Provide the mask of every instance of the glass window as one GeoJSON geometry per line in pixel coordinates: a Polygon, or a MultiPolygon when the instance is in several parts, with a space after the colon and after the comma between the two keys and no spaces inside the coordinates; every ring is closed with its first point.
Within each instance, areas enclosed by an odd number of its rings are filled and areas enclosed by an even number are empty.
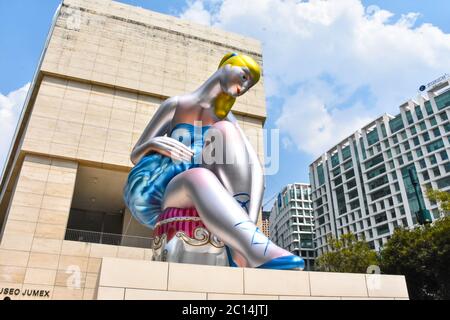
{"type": "Polygon", "coordinates": [[[385,175],[372,181],[368,184],[369,190],[375,189],[376,188],[387,183],[388,183],[388,179],[387,175],[385,175]]]}
{"type": "Polygon", "coordinates": [[[387,136],[386,128],[384,123],[381,124],[381,129],[383,137],[386,138],[387,136]]]}
{"type": "Polygon", "coordinates": [[[412,153],[410,152],[409,152],[406,154],[408,161],[412,161],[413,159],[412,153]]]}
{"type": "Polygon", "coordinates": [[[388,162],[389,166],[390,169],[394,169],[394,162],[392,161],[390,161],[388,162]]]}
{"type": "Polygon", "coordinates": [[[352,179],[354,180],[352,180],[345,185],[347,185],[347,189],[350,189],[355,187],[356,185],[356,180],[352,179]]]}
{"type": "Polygon", "coordinates": [[[379,155],[368,161],[367,161],[365,165],[366,169],[368,169],[378,164],[384,162],[383,155],[381,154],[379,155]]]}
{"type": "Polygon", "coordinates": [[[415,126],[413,126],[413,128],[412,126],[410,130],[411,134],[411,135],[415,135],[417,132],[417,130],[415,126]]]}
{"type": "Polygon", "coordinates": [[[416,153],[418,157],[419,157],[423,156],[423,152],[422,152],[421,148],[417,148],[419,149],[416,149],[416,153]]]}
{"type": "Polygon", "coordinates": [[[341,173],[341,169],[339,167],[335,169],[332,171],[334,177],[335,177],[341,173]]]}
{"type": "Polygon", "coordinates": [[[431,155],[429,158],[429,160],[432,166],[433,165],[437,163],[437,159],[435,155],[431,155]]]}
{"type": "Polygon", "coordinates": [[[351,157],[351,155],[350,146],[346,146],[346,147],[342,149],[342,151],[343,161],[351,157]]]}
{"type": "Polygon", "coordinates": [[[371,132],[367,134],[367,139],[369,147],[370,146],[379,141],[379,139],[378,134],[376,129],[375,129],[371,131],[371,132]]]}
{"type": "Polygon", "coordinates": [[[434,98],[435,101],[437,106],[438,110],[440,110],[446,107],[450,106],[450,90],[434,98]]]}
{"type": "Polygon", "coordinates": [[[398,139],[396,135],[394,135],[393,137],[392,135],[393,144],[397,144],[398,143],[398,139]]]}
{"type": "Polygon", "coordinates": [[[425,104],[425,108],[428,116],[429,115],[433,114],[433,111],[430,101],[426,101],[425,104]]]}
{"type": "Polygon", "coordinates": [[[445,121],[448,120],[448,117],[445,111],[439,114],[439,115],[441,119],[441,121],[445,121]]]}
{"type": "Polygon", "coordinates": [[[392,118],[389,122],[389,124],[391,131],[391,133],[394,133],[404,128],[403,120],[402,119],[401,115],[398,115],[398,116],[393,119],[392,118]]]}
{"type": "Polygon", "coordinates": [[[429,119],[431,126],[433,126],[437,125],[437,122],[435,117],[433,117],[429,119]]]}
{"type": "Polygon", "coordinates": [[[444,124],[444,128],[446,132],[450,132],[450,122],[448,122],[444,124]]]}
{"type": "Polygon", "coordinates": [[[440,156],[443,162],[444,161],[448,159],[448,155],[446,151],[445,150],[440,152],[440,156]]]}
{"type": "Polygon", "coordinates": [[[434,130],[433,128],[433,133],[434,137],[439,137],[441,135],[440,132],[439,128],[437,126],[434,130]]]}
{"type": "Polygon", "coordinates": [[[345,170],[346,170],[352,167],[353,165],[352,161],[349,161],[347,162],[343,165],[344,169],[345,170]]]}
{"type": "Polygon", "coordinates": [[[382,235],[386,234],[390,232],[389,229],[389,225],[387,224],[380,226],[376,228],[377,232],[378,235],[382,235]]]}
{"type": "Polygon", "coordinates": [[[353,177],[354,177],[354,170],[350,170],[349,172],[345,173],[346,180],[348,180],[353,177]]]}
{"type": "Polygon", "coordinates": [[[409,142],[406,141],[403,145],[405,150],[409,150],[410,149],[410,145],[409,142]]]}
{"type": "Polygon", "coordinates": [[[400,135],[401,136],[401,140],[405,140],[407,137],[406,131],[402,131],[400,135]]]}
{"type": "Polygon", "coordinates": [[[392,158],[392,151],[391,150],[387,150],[387,155],[389,159],[392,158]]]}
{"type": "Polygon", "coordinates": [[[373,202],[374,201],[385,196],[389,195],[391,193],[390,188],[391,187],[387,186],[383,188],[379,190],[378,190],[371,194],[371,198],[373,202]]]}
{"type": "Polygon", "coordinates": [[[441,179],[437,181],[437,187],[440,189],[442,189],[450,186],[450,176],[448,176],[446,177],[441,179]]]}
{"type": "Polygon", "coordinates": [[[430,179],[429,175],[427,171],[425,171],[422,173],[423,179],[424,180],[426,181],[430,179]]]}
{"type": "Polygon", "coordinates": [[[421,168],[422,169],[426,168],[426,163],[424,159],[421,159],[419,162],[419,164],[421,168]]]}
{"type": "Polygon", "coordinates": [[[319,186],[323,184],[324,184],[325,180],[324,182],[324,175],[323,166],[321,163],[317,168],[318,178],[319,186]]]}
{"type": "Polygon", "coordinates": [[[386,169],[384,165],[380,167],[367,172],[367,178],[370,179],[375,177],[381,174],[386,172],[386,169]]]}
{"type": "Polygon", "coordinates": [[[385,212],[378,214],[374,216],[375,223],[377,224],[383,222],[387,220],[387,216],[385,212]]]}
{"type": "Polygon", "coordinates": [[[433,170],[433,174],[435,178],[436,177],[440,176],[440,171],[439,167],[435,167],[433,170]]]}
{"type": "Polygon", "coordinates": [[[397,174],[394,170],[391,174],[393,180],[397,180],[397,174]]]}
{"type": "Polygon", "coordinates": [[[331,159],[332,167],[334,167],[338,165],[339,163],[339,157],[338,153],[334,153],[336,154],[332,155],[331,159]]]}
{"type": "Polygon", "coordinates": [[[426,146],[428,152],[431,152],[439,149],[444,147],[444,144],[442,139],[440,139],[431,143],[426,146]]]}
{"type": "Polygon", "coordinates": [[[420,143],[420,141],[418,137],[417,136],[413,138],[413,142],[415,146],[419,145],[420,143]]]}
{"type": "Polygon", "coordinates": [[[422,131],[426,130],[426,125],[424,121],[423,121],[419,123],[419,127],[421,130],[422,131]]]}
{"type": "Polygon", "coordinates": [[[422,133],[422,137],[425,142],[429,141],[430,139],[429,133],[427,132],[423,134],[422,133]]]}
{"type": "Polygon", "coordinates": [[[412,124],[414,122],[411,111],[407,110],[405,114],[406,114],[406,119],[407,117],[408,124],[412,124]]]}
{"type": "Polygon", "coordinates": [[[415,108],[415,112],[418,119],[421,120],[423,118],[423,114],[421,110],[420,106],[416,106],[415,108]]]}
{"type": "Polygon", "coordinates": [[[444,164],[444,168],[447,174],[448,173],[450,172],[450,162],[448,162],[444,164]]]}

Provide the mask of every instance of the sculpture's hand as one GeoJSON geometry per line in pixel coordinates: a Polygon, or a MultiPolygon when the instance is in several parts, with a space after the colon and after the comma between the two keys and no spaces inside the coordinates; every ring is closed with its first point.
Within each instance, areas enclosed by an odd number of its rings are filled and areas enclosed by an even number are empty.
{"type": "Polygon", "coordinates": [[[151,139],[148,143],[150,151],[154,151],[163,155],[171,158],[177,161],[191,161],[194,154],[192,150],[182,143],[170,137],[156,137],[151,139]]]}

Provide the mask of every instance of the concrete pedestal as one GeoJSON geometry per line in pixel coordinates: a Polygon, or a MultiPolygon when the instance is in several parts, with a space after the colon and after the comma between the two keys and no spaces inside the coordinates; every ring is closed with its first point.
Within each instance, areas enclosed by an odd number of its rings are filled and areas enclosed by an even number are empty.
{"type": "Polygon", "coordinates": [[[248,269],[145,261],[111,258],[103,258],[100,273],[97,290],[97,299],[140,300],[249,300],[262,299],[266,300],[307,299],[408,299],[408,293],[404,276],[334,273],[248,269]]]}

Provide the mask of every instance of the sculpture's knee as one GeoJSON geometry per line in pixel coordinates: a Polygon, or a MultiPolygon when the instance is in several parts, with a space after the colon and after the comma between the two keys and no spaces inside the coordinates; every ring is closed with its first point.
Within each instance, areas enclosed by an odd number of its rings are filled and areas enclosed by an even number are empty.
{"type": "Polygon", "coordinates": [[[233,138],[239,137],[240,140],[240,135],[235,125],[229,121],[219,121],[213,125],[213,128],[217,130],[222,134],[225,139],[228,137],[233,138]]]}
{"type": "Polygon", "coordinates": [[[210,183],[212,181],[217,180],[217,177],[209,169],[203,168],[193,168],[186,172],[185,171],[186,180],[189,184],[194,186],[198,185],[202,185],[210,183]]]}

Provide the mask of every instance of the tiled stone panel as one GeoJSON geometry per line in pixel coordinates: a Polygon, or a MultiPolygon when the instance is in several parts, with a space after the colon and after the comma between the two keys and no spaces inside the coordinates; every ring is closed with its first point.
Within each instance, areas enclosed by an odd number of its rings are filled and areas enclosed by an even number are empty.
{"type": "MultiPolygon", "coordinates": [[[[258,41],[223,31],[209,28],[175,18],[108,1],[66,1],[62,8],[62,13],[59,17],[42,67],[42,71],[103,83],[113,86],[164,96],[173,96],[194,90],[217,70],[218,64],[225,53],[232,51],[243,52],[253,57],[261,63],[261,48],[258,41]]],[[[263,80],[248,93],[239,98],[235,110],[264,118],[266,114],[263,80]]]]}

